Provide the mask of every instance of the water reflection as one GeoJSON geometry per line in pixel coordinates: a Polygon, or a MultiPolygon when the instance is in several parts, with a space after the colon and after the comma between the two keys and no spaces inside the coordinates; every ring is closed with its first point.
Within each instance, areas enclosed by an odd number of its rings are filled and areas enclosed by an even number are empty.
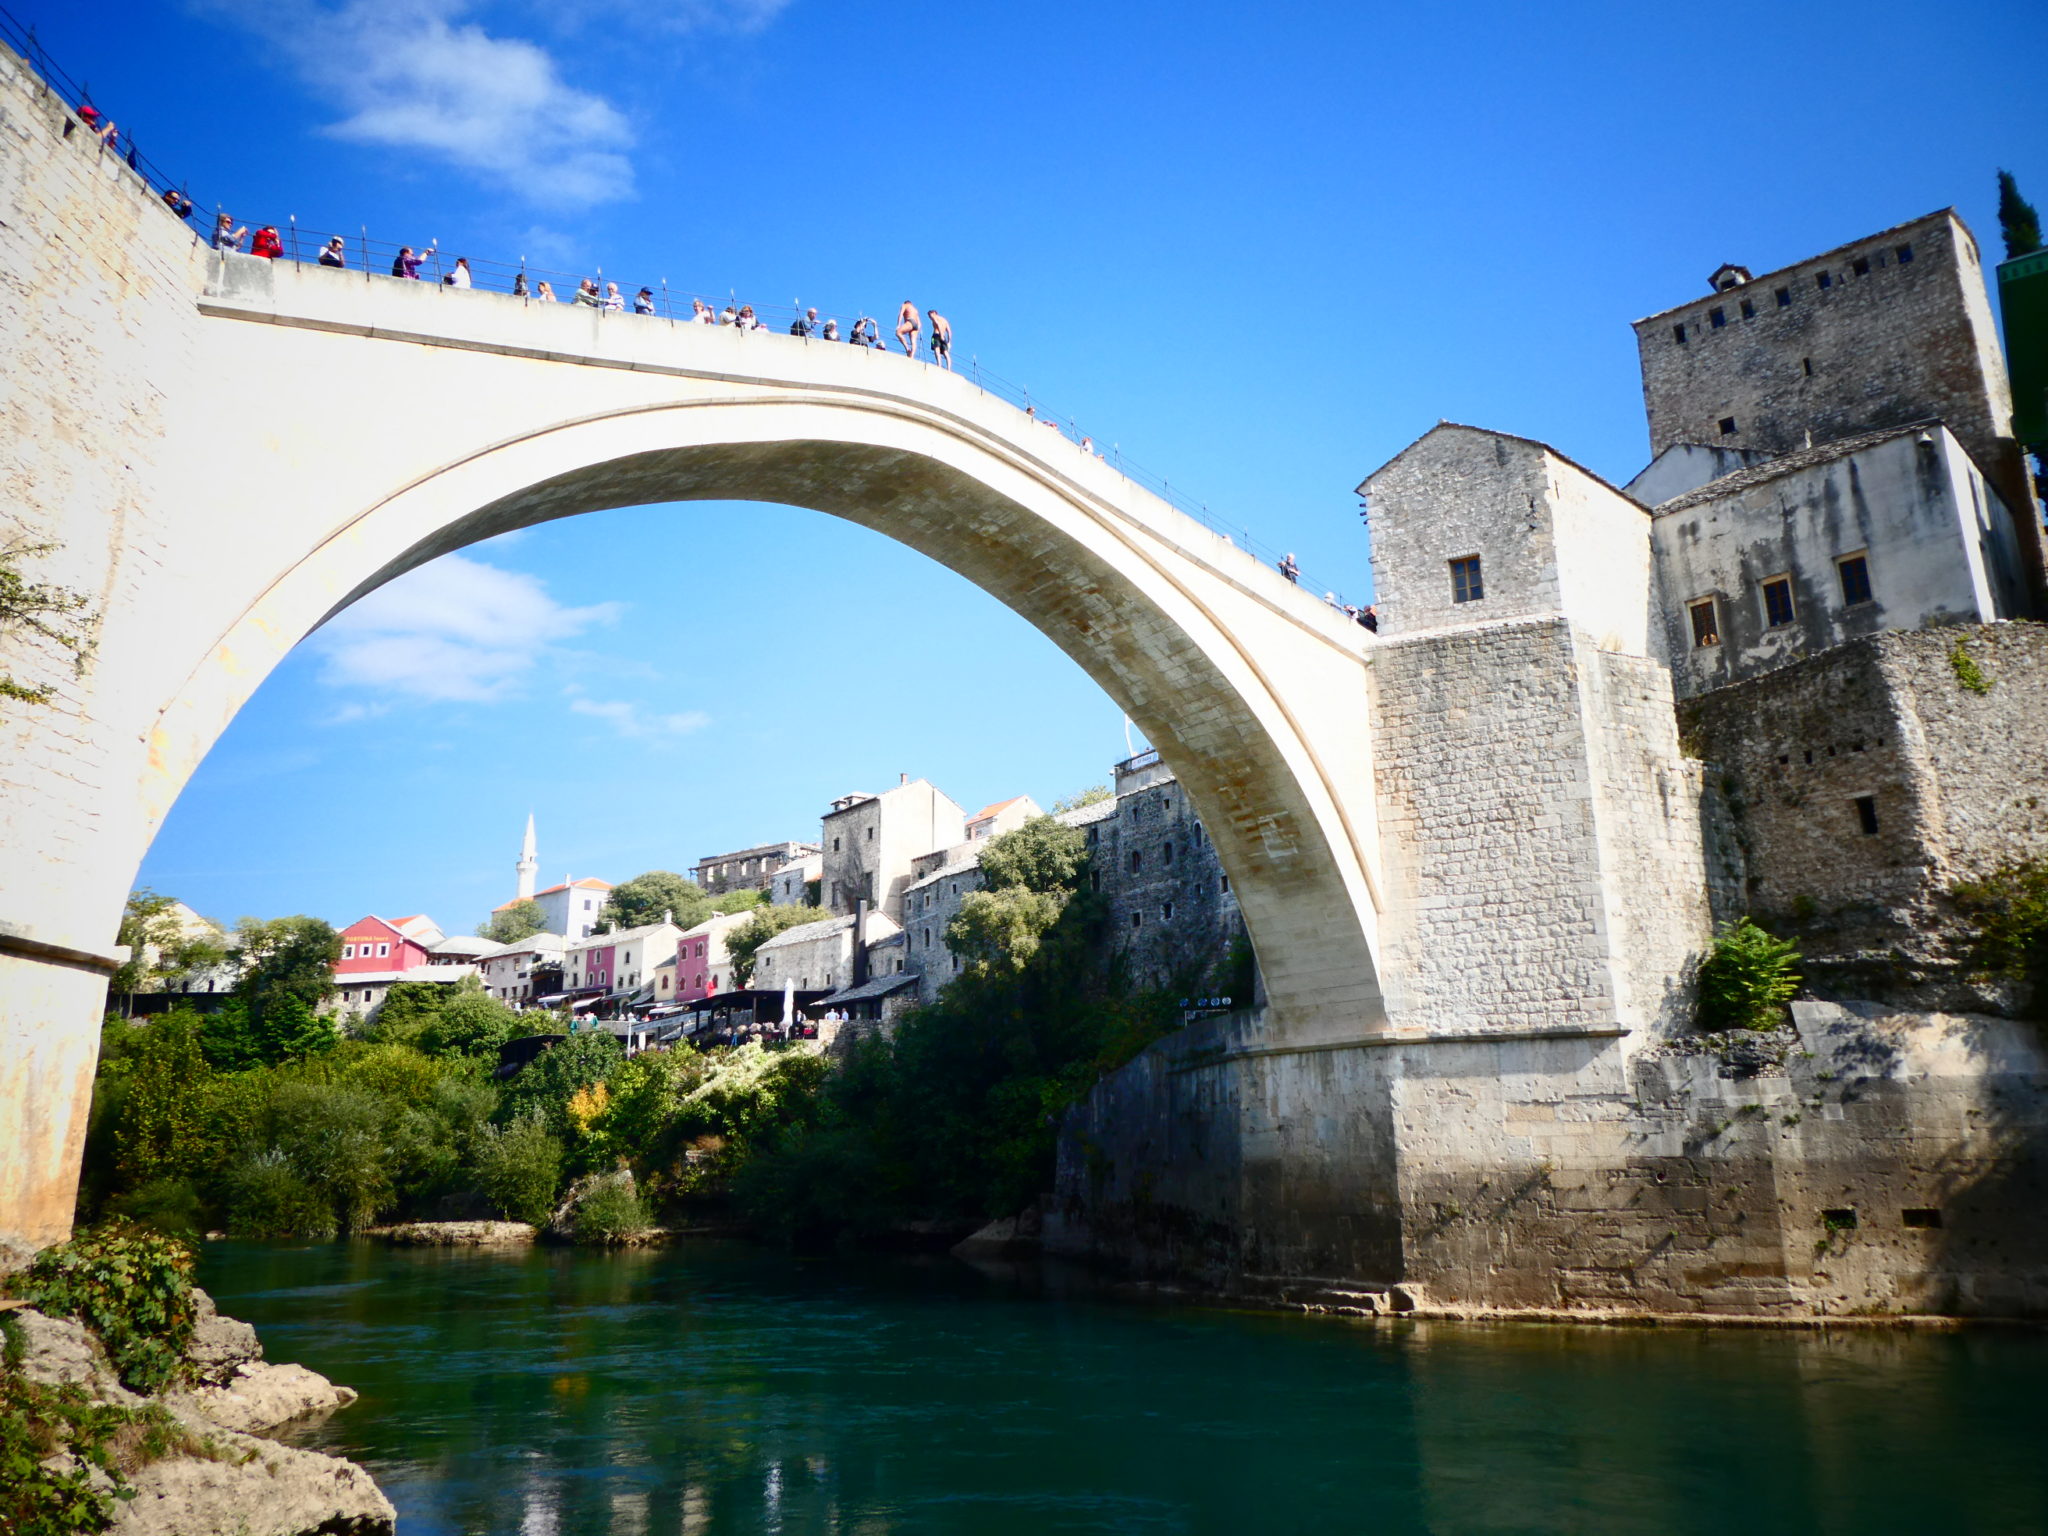
{"type": "Polygon", "coordinates": [[[306,1431],[306,1441],[365,1461],[401,1508],[403,1536],[466,1532],[554,1536],[842,1536],[1013,1533],[1710,1532],[2048,1531],[2048,1482],[2036,1432],[2048,1345],[2039,1334],[1778,1333],[1343,1325],[1273,1317],[1149,1309],[976,1274],[952,1263],[800,1262],[735,1246],[620,1254],[475,1254],[342,1245],[291,1249],[221,1245],[208,1253],[206,1278],[226,1308],[257,1323],[274,1358],[302,1360],[362,1390],[362,1404],[306,1431]]]}

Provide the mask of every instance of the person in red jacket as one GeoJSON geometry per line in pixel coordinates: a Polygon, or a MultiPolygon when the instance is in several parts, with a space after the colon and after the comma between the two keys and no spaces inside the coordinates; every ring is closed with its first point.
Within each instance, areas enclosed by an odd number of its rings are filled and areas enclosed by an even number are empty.
{"type": "Polygon", "coordinates": [[[283,246],[276,226],[267,225],[260,228],[251,240],[250,255],[273,259],[283,256],[283,246]]]}

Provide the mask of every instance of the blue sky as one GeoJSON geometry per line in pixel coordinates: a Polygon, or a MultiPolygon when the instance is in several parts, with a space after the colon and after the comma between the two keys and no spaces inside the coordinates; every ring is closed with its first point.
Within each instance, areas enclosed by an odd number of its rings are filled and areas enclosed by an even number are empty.
{"type": "MultiPolygon", "coordinates": [[[[1615,479],[1638,469],[1646,451],[1629,320],[1691,297],[1723,259],[1764,269],[1951,203],[1995,251],[1994,169],[2048,200],[2048,116],[2040,111],[2048,9],[2036,3],[1672,6],[1095,4],[1063,8],[811,0],[665,0],[637,5],[421,0],[215,0],[85,5],[7,1],[155,161],[184,176],[203,207],[457,250],[850,314],[912,297],[953,317],[958,346],[1356,597],[1370,589],[1353,485],[1441,417],[1538,436],[1615,479]]],[[[216,916],[424,911],[465,930],[506,894],[525,812],[540,815],[543,873],[621,877],[755,841],[811,834],[828,797],[922,773],[970,807],[1022,791],[1044,800],[1099,779],[1124,747],[1121,713],[1049,642],[954,576],[864,531],[789,508],[691,505],[596,514],[477,548],[407,578],[291,657],[204,763],[145,863],[142,879],[216,916]]]]}

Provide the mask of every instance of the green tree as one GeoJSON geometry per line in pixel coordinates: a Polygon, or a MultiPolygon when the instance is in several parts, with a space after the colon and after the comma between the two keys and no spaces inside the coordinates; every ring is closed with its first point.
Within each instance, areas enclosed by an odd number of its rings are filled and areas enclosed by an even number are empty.
{"type": "Polygon", "coordinates": [[[677,925],[687,928],[702,920],[711,903],[703,889],[674,872],[657,870],[644,873],[613,888],[601,909],[598,932],[630,929],[660,922],[666,912],[677,925]]]}
{"type": "Polygon", "coordinates": [[[813,906],[787,905],[771,905],[758,908],[743,922],[726,931],[725,940],[732,982],[735,987],[745,987],[751,982],[758,950],[771,939],[792,928],[830,918],[833,914],[813,906]]]}
{"type": "Polygon", "coordinates": [[[249,1003],[241,997],[230,997],[200,1025],[199,1038],[207,1060],[218,1071],[230,1073],[242,1072],[265,1066],[269,1059],[256,1028],[249,1003]]]}
{"type": "Polygon", "coordinates": [[[247,1002],[260,1023],[266,1009],[285,997],[294,998],[316,1012],[335,990],[333,967],[339,961],[342,944],[339,934],[325,921],[300,914],[266,921],[246,917],[238,925],[234,951],[243,971],[235,992],[247,1002]]]}
{"type": "Polygon", "coordinates": [[[544,1115],[530,1111],[506,1125],[482,1127],[474,1156],[478,1189],[506,1219],[544,1225],[552,1214],[564,1155],[563,1142],[551,1131],[544,1115]]]}
{"type": "Polygon", "coordinates": [[[512,944],[546,930],[546,912],[537,901],[523,898],[496,912],[476,930],[479,936],[501,944],[512,944]]]}
{"type": "Polygon", "coordinates": [[[385,1044],[416,1044],[422,1033],[440,1017],[447,990],[442,984],[431,982],[398,982],[389,987],[364,1032],[365,1038],[385,1044]]]}
{"type": "Polygon", "coordinates": [[[1014,887],[1033,892],[1071,891],[1078,885],[1080,872],[1088,859],[1085,833],[1050,816],[1039,816],[990,841],[981,853],[980,866],[986,889],[993,891],[1014,887]]]}
{"type": "Polygon", "coordinates": [[[769,904],[770,897],[766,891],[750,887],[745,887],[728,892],[713,899],[710,904],[710,911],[721,914],[736,914],[769,904]]]}
{"type": "MultiPolygon", "coordinates": [[[[93,619],[79,617],[90,603],[85,595],[54,585],[32,582],[23,577],[19,566],[25,560],[55,552],[61,546],[15,538],[0,545],[0,636],[12,631],[28,633],[69,653],[76,668],[82,671],[93,644],[93,619]]],[[[0,672],[0,698],[37,704],[49,702],[53,690],[47,685],[28,686],[0,672]]]]}
{"type": "Polygon", "coordinates": [[[1012,885],[996,890],[973,891],[963,898],[959,909],[946,927],[944,936],[949,949],[980,974],[1020,970],[1037,954],[1045,935],[1055,926],[1066,904],[1068,894],[1062,891],[1035,891],[1012,885]]]}
{"type": "Polygon", "coordinates": [[[422,1030],[418,1038],[419,1048],[431,1055],[483,1058],[495,1058],[499,1047],[514,1036],[519,1026],[519,1015],[506,1004],[489,996],[480,983],[469,985],[475,978],[465,978],[454,993],[444,999],[434,1019],[422,1030]]]}
{"type": "Polygon", "coordinates": [[[1999,192],[1998,214],[2008,260],[2040,250],[2043,244],[2040,218],[2034,206],[2021,196],[2015,178],[2008,172],[2002,169],[1997,172],[1999,192]]]}
{"type": "Polygon", "coordinates": [[[197,1016],[185,1009],[175,1009],[132,1031],[125,1044],[125,1089],[113,1133],[113,1162],[123,1184],[133,1186],[161,1177],[183,1177],[205,1167],[209,1160],[206,1114],[210,1068],[201,1047],[197,1016]]]}
{"type": "Polygon", "coordinates": [[[226,936],[217,930],[204,933],[190,933],[175,911],[180,905],[174,897],[162,896],[145,887],[130,892],[116,940],[130,949],[130,958],[114,973],[109,991],[126,998],[160,984],[165,978],[220,964],[227,957],[226,936]]]}
{"type": "Polygon", "coordinates": [[[552,1131],[565,1138],[580,1133],[568,1113],[569,1100],[579,1092],[603,1083],[625,1063],[624,1051],[618,1040],[605,1030],[593,1029],[573,1033],[569,1038],[546,1050],[507,1083],[500,1099],[499,1121],[507,1124],[529,1113],[540,1113],[552,1131]]]}

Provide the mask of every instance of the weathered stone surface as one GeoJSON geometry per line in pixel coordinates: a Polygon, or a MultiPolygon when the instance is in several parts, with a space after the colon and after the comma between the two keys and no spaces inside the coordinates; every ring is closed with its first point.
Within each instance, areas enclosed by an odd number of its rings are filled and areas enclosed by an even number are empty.
{"type": "Polygon", "coordinates": [[[23,1343],[20,1371],[29,1380],[43,1385],[78,1385],[103,1401],[132,1405],[141,1400],[122,1386],[95,1337],[79,1322],[66,1318],[53,1318],[31,1308],[17,1308],[8,1314],[23,1343]]]}
{"type": "Polygon", "coordinates": [[[537,1234],[532,1224],[507,1221],[449,1221],[445,1222],[416,1222],[371,1229],[365,1234],[401,1246],[486,1247],[513,1247],[531,1245],[537,1234]]]}
{"type": "Polygon", "coordinates": [[[213,1442],[219,1458],[178,1457],[142,1468],[131,1478],[138,1495],[120,1506],[110,1530],[116,1536],[391,1536],[396,1524],[395,1510],[365,1471],[347,1461],[228,1431],[195,1416],[188,1421],[196,1434],[213,1442]]]}
{"type": "Polygon", "coordinates": [[[240,1365],[225,1385],[200,1387],[180,1396],[183,1404],[217,1425],[246,1433],[261,1434],[299,1418],[332,1411],[355,1402],[358,1394],[348,1387],[335,1385],[302,1365],[252,1362],[240,1365]]]}
{"type": "Polygon", "coordinates": [[[200,1384],[220,1385],[231,1380],[241,1365],[262,1360],[262,1345],[252,1325],[219,1313],[213,1300],[202,1288],[194,1287],[195,1325],[191,1342],[187,1350],[187,1360],[200,1384]]]}

